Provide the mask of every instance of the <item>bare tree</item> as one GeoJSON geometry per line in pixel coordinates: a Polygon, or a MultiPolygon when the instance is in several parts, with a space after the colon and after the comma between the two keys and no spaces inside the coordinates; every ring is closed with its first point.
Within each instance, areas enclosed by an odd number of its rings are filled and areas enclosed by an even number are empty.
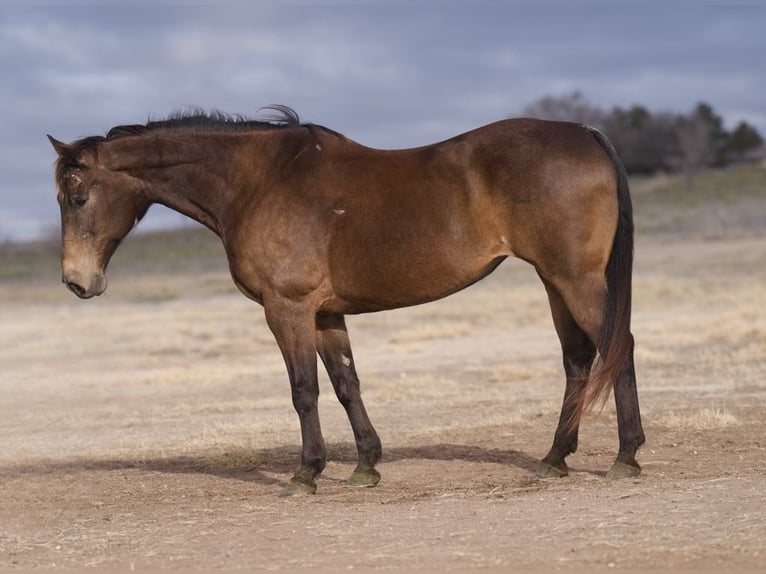
{"type": "Polygon", "coordinates": [[[694,179],[697,172],[714,161],[716,153],[713,140],[714,125],[703,115],[695,113],[689,116],[680,116],[677,121],[675,130],[679,145],[680,157],[680,163],[685,175],[687,192],[692,192],[694,188],[694,179]]]}
{"type": "Polygon", "coordinates": [[[602,126],[604,119],[604,114],[602,110],[590,104],[578,90],[561,96],[545,96],[526,106],[521,115],[543,119],[563,121],[570,121],[597,126],[602,126]]]}
{"type": "Polygon", "coordinates": [[[757,148],[763,144],[763,140],[754,128],[743,122],[731,134],[723,127],[723,121],[710,104],[701,101],[687,114],[681,115],[669,112],[653,112],[641,105],[633,105],[628,108],[614,107],[610,112],[589,103],[580,91],[574,91],[563,95],[542,97],[528,105],[522,111],[523,115],[544,119],[577,122],[594,126],[606,132],[620,154],[627,170],[631,173],[654,173],[662,171],[680,171],[686,175],[686,186],[689,191],[693,190],[696,172],[707,166],[721,166],[732,160],[744,157],[747,152],[757,148]]]}
{"type": "Polygon", "coordinates": [[[673,158],[678,156],[678,139],[675,132],[676,117],[672,114],[663,112],[651,114],[644,106],[635,105],[628,109],[615,108],[606,116],[604,129],[619,152],[626,168],[629,172],[650,174],[675,168],[679,162],[674,162],[673,158]]]}

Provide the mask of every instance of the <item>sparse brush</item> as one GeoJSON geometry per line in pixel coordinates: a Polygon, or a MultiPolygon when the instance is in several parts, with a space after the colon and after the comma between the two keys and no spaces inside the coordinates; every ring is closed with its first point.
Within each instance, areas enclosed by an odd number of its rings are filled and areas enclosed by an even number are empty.
{"type": "Polygon", "coordinates": [[[706,430],[715,430],[740,425],[739,420],[732,414],[721,408],[711,406],[689,413],[670,413],[658,419],[658,423],[666,427],[673,429],[706,430]]]}

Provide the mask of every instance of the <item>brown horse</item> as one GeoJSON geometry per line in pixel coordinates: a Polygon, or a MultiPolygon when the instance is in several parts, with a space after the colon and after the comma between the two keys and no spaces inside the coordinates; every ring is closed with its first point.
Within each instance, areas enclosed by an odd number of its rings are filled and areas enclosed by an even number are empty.
{"type": "Polygon", "coordinates": [[[635,454],[644,441],[637,397],[630,326],[633,243],[632,208],[624,169],[613,147],[599,131],[579,124],[520,119],[500,121],[436,144],[412,149],[385,151],[364,147],[325,127],[300,123],[294,111],[281,106],[271,106],[279,115],[266,122],[197,113],[142,125],[116,126],[104,137],[89,137],[67,145],[49,137],[58,154],[56,177],[62,221],[62,270],[64,284],[81,299],[99,295],[106,289],[105,269],[115,249],[153,203],[163,204],[207,226],[222,238],[235,284],[248,297],[260,303],[285,360],[302,435],[302,464],[283,491],[286,495],[316,492],[315,478],[325,467],[326,453],[318,415],[317,352],[326,367],[338,398],[347,412],[358,449],[358,464],[349,483],[374,487],[381,477],[375,467],[381,456],[381,444],[363,405],[344,316],[418,304],[445,297],[483,278],[511,254],[532,264],[544,283],[563,352],[567,388],[553,445],[539,467],[544,476],[567,475],[566,456],[575,451],[581,414],[614,390],[620,449],[608,476],[615,479],[640,473],[635,454]]]}

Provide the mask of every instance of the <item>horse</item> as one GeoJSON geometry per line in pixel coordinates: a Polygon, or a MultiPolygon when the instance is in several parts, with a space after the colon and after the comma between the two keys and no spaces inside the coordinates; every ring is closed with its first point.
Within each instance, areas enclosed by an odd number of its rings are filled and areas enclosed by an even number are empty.
{"type": "Polygon", "coordinates": [[[296,112],[285,106],[267,106],[270,117],[257,119],[196,110],[141,124],[116,126],[105,134],[65,143],[48,136],[57,154],[55,174],[61,217],[61,278],[70,291],[84,300],[103,293],[107,287],[106,268],[116,248],[154,203],[162,204],[206,226],[221,238],[234,283],[245,296],[263,306],[266,320],[283,356],[300,425],[302,448],[300,466],[283,489],[283,496],[313,494],[327,458],[318,412],[317,353],[321,359],[352,427],[359,458],[348,483],[369,488],[380,481],[381,441],[365,410],[344,316],[411,306],[443,298],[484,278],[510,255],[532,264],[546,289],[554,324],[561,346],[567,386],[551,448],[539,464],[540,477],[560,477],[569,474],[565,458],[576,450],[581,416],[615,394],[619,448],[607,478],[637,477],[641,469],[635,457],[645,439],[640,416],[633,358],[634,340],[630,329],[634,225],[626,172],[614,147],[599,130],[585,125],[528,118],[504,119],[434,144],[407,149],[383,150],[366,147],[322,125],[301,122],[296,112]]]}

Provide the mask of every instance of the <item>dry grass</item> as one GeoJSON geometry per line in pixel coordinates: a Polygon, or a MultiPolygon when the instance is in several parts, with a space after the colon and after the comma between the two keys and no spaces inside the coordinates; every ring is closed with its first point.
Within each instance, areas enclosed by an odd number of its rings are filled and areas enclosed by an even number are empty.
{"type": "Polygon", "coordinates": [[[690,430],[701,431],[718,430],[738,426],[740,423],[736,416],[728,412],[724,408],[712,407],[706,407],[693,412],[677,413],[672,412],[666,415],[657,418],[656,422],[668,429],[679,430],[690,430]]]}
{"type": "Polygon", "coordinates": [[[661,176],[646,178],[632,178],[631,184],[636,212],[636,226],[641,235],[658,234],[676,236],[692,236],[714,238],[755,233],[766,228],[766,202],[764,198],[766,187],[766,169],[759,165],[743,165],[724,170],[712,170],[698,174],[693,191],[689,193],[683,175],[661,176]]]}

